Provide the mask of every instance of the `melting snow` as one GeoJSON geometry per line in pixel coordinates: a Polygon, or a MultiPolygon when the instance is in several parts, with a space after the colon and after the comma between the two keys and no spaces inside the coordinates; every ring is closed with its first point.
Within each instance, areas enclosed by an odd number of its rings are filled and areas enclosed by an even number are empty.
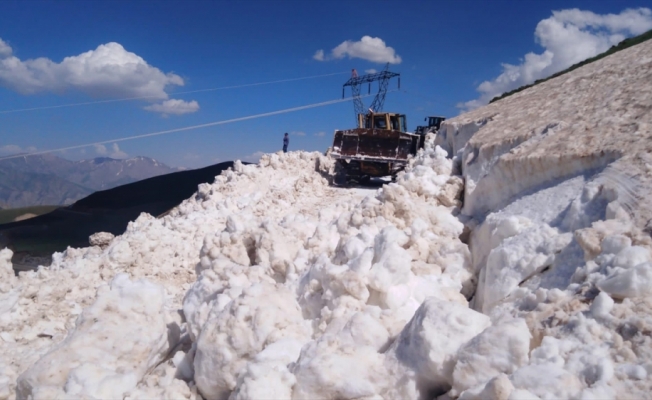
{"type": "MultiPolygon", "coordinates": [[[[556,90],[568,90],[588,103],[601,96],[569,86],[591,70],[619,77],[612,69],[637,67],[636,76],[651,76],[652,44],[648,43],[617,54],[630,62],[609,58],[465,116],[446,122],[439,137],[428,136],[425,146],[395,181],[375,190],[333,188],[329,183],[334,161],[318,153],[295,152],[264,155],[258,165],[236,164],[160,220],[144,213],[119,236],[98,233],[91,238],[91,247],[54,254],[52,266],[14,276],[9,249],[0,252],[0,398],[169,398],[218,399],[395,398],[432,399],[641,398],[650,394],[652,370],[652,241],[637,210],[640,188],[631,182],[649,182],[649,174],[624,175],[622,165],[640,166],[647,157],[623,153],[600,154],[600,141],[595,154],[576,162],[577,148],[562,148],[559,139],[565,129],[573,129],[579,142],[585,125],[543,113],[528,94],[545,101],[556,90]],[[525,104],[548,121],[526,130],[530,118],[519,113],[525,104]],[[547,168],[550,154],[535,149],[560,150],[554,168],[547,168]]],[[[639,116],[638,150],[649,147],[650,114],[639,116]]],[[[645,92],[652,79],[626,82],[645,92]]]]}

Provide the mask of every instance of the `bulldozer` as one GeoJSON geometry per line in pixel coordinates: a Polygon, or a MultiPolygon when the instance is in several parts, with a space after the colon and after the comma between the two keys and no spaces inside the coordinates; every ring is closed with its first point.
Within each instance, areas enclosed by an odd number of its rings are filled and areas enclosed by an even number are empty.
{"type": "Polygon", "coordinates": [[[424,121],[428,121],[428,126],[418,126],[415,130],[415,134],[422,134],[424,135],[430,132],[437,132],[441,126],[442,122],[446,120],[446,118],[441,116],[431,116],[424,118],[424,121]]]}
{"type": "Polygon", "coordinates": [[[356,129],[340,130],[335,130],[330,156],[336,160],[336,173],[334,181],[335,185],[345,185],[352,182],[364,183],[374,177],[395,177],[397,173],[404,169],[410,156],[416,155],[418,149],[423,147],[425,140],[425,134],[415,134],[407,132],[407,122],[404,114],[386,112],[378,113],[370,112],[366,114],[358,114],[358,125],[356,129]]]}
{"type": "Polygon", "coordinates": [[[329,151],[330,155],[335,161],[335,172],[334,185],[345,185],[352,182],[363,183],[375,177],[395,177],[407,165],[409,157],[417,154],[418,150],[424,146],[426,132],[419,134],[408,132],[406,116],[398,113],[382,112],[389,81],[393,78],[398,78],[398,86],[400,90],[400,74],[389,71],[389,62],[382,71],[360,76],[353,74],[349,80],[344,83],[342,90],[343,98],[347,87],[351,88],[357,127],[353,129],[334,131],[333,144],[329,151]],[[369,93],[371,93],[371,82],[378,82],[378,92],[366,112],[361,97],[361,86],[369,84],[369,93]]]}

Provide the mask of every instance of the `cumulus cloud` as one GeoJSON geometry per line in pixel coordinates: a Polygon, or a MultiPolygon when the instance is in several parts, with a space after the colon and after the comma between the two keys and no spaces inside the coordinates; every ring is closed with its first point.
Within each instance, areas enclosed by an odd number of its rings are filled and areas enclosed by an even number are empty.
{"type": "Polygon", "coordinates": [[[318,50],[313,57],[315,60],[324,61],[331,59],[341,59],[347,56],[350,58],[358,58],[377,63],[385,63],[398,64],[402,62],[401,57],[397,55],[392,47],[387,46],[381,38],[368,36],[363,36],[360,41],[355,41],[347,40],[331,50],[330,54],[327,58],[323,50],[318,50]]]}
{"type": "Polygon", "coordinates": [[[98,155],[105,156],[116,159],[125,159],[129,155],[120,149],[117,143],[113,143],[109,149],[105,146],[101,144],[95,144],[94,146],[95,150],[98,155]]]}
{"type": "Polygon", "coordinates": [[[117,143],[113,143],[112,146],[112,151],[110,155],[111,158],[119,159],[123,159],[128,157],[128,154],[120,149],[117,143]]]}
{"type": "Polygon", "coordinates": [[[79,91],[94,97],[112,98],[133,97],[151,97],[157,99],[167,99],[166,87],[170,85],[184,86],[184,80],[174,73],[165,73],[149,64],[141,57],[124,49],[121,44],[113,42],[100,45],[96,49],[74,56],[66,57],[59,63],[43,57],[34,59],[21,60],[13,54],[12,48],[4,41],[0,39],[0,85],[22,94],[31,94],[43,92],[63,92],[69,90],[79,91]]]}
{"type": "Polygon", "coordinates": [[[325,56],[324,51],[320,49],[321,50],[316,51],[314,55],[313,54],[313,59],[314,59],[318,61],[323,61],[325,60],[325,56]]]}
{"type": "Polygon", "coordinates": [[[640,34],[652,28],[652,11],[646,7],[636,9],[627,9],[618,14],[608,14],[602,15],[587,11],[576,9],[553,11],[552,16],[539,22],[535,30],[535,39],[545,50],[539,54],[531,52],[525,55],[521,63],[517,65],[502,64],[503,72],[493,80],[483,82],[476,88],[480,95],[477,99],[458,105],[461,109],[470,110],[487,104],[493,97],[551,75],[579,62],[603,52],[629,36],[640,34]]]}
{"type": "Polygon", "coordinates": [[[189,113],[193,113],[199,110],[199,105],[197,101],[186,101],[178,99],[170,99],[160,103],[144,107],[144,109],[149,111],[162,113],[164,115],[180,115],[189,113]]]}
{"type": "Polygon", "coordinates": [[[0,38],[0,59],[6,58],[12,55],[12,48],[5,42],[0,38]]]}
{"type": "Polygon", "coordinates": [[[25,153],[29,153],[33,152],[37,150],[36,147],[31,146],[24,148],[20,146],[11,144],[6,145],[0,146],[0,156],[5,156],[18,154],[25,153]]]}
{"type": "Polygon", "coordinates": [[[94,146],[95,150],[98,155],[106,155],[108,151],[107,150],[106,146],[105,146],[101,144],[95,144],[94,146]]]}

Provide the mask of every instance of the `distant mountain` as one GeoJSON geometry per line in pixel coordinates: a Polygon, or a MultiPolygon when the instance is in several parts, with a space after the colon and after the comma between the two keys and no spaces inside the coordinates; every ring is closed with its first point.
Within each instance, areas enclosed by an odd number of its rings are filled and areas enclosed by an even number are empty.
{"type": "Polygon", "coordinates": [[[197,186],[202,183],[212,183],[217,175],[233,166],[233,162],[224,162],[215,165],[193,170],[182,171],[154,177],[122,186],[94,193],[69,206],[59,208],[49,213],[22,221],[0,224],[0,248],[7,246],[15,252],[14,257],[19,253],[49,257],[53,251],[64,251],[68,246],[83,247],[88,245],[88,238],[92,233],[103,231],[115,234],[122,234],[130,221],[135,220],[143,211],[155,216],[167,212],[197,191],[197,186]]]}
{"type": "Polygon", "coordinates": [[[49,154],[45,154],[4,160],[0,160],[0,208],[22,207],[38,205],[67,205],[98,190],[104,190],[160,175],[180,171],[147,157],[138,157],[121,160],[104,157],[79,161],[71,161],[49,154]]]}
{"type": "Polygon", "coordinates": [[[92,193],[93,190],[80,186],[53,175],[49,175],[8,169],[0,165],[0,207],[5,208],[9,208],[22,207],[34,205],[58,205],[69,204],[92,193]]]}

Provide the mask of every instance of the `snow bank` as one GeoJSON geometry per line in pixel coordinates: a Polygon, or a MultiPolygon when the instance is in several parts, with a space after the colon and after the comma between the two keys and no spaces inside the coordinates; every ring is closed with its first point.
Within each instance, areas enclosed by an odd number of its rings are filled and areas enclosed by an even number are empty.
{"type": "Polygon", "coordinates": [[[650,323],[651,265],[650,204],[644,201],[652,193],[651,140],[652,115],[641,110],[652,94],[652,43],[645,43],[615,57],[607,58],[483,108],[446,121],[437,140],[456,163],[465,180],[463,217],[471,231],[469,242],[478,283],[470,306],[490,316],[493,325],[460,349],[449,396],[464,398],[629,398],[646,397],[648,369],[652,362],[649,337],[644,333],[650,323]],[[488,333],[510,325],[504,321],[520,321],[521,330],[501,332],[502,342],[488,333]],[[589,81],[600,81],[600,85],[586,86],[589,81]],[[612,106],[617,103],[621,107],[617,113],[612,106]]]}

